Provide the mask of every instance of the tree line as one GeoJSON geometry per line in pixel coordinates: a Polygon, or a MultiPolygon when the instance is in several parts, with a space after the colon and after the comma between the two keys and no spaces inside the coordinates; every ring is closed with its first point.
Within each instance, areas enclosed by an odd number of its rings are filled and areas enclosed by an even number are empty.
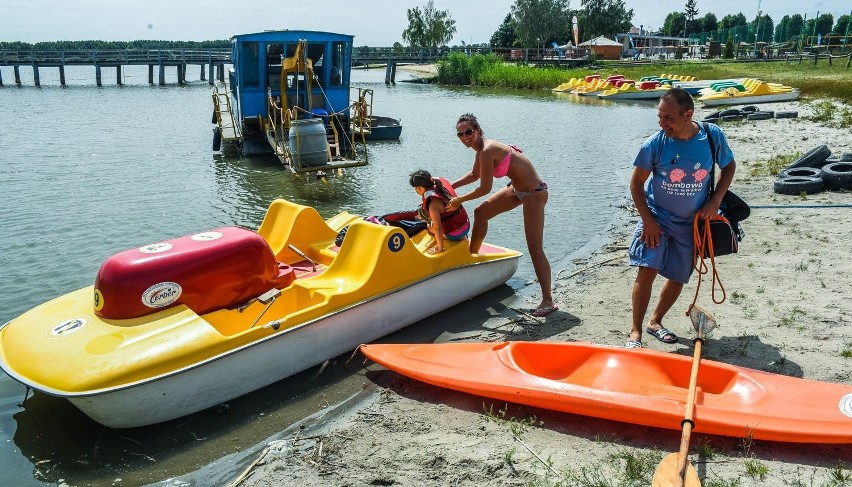
{"type": "Polygon", "coordinates": [[[850,15],[841,15],[835,23],[833,14],[823,14],[816,18],[806,20],[801,14],[785,15],[776,25],[771,16],[759,12],[751,22],[741,13],[726,15],[719,21],[714,13],[708,13],[698,19],[697,1],[689,0],[683,12],[672,12],[668,14],[659,34],[666,36],[687,37],[691,34],[705,33],[725,30],[729,31],[741,27],[748,27],[747,31],[752,34],[748,40],[750,42],[755,39],[760,42],[787,42],[798,39],[799,35],[846,35],[850,20],[850,15]]]}
{"type": "Polygon", "coordinates": [[[97,40],[75,41],[57,41],[30,43],[16,41],[12,42],[0,42],[0,49],[26,51],[30,50],[51,51],[96,50],[110,50],[143,49],[151,50],[166,49],[185,49],[198,50],[224,48],[230,48],[230,40],[188,41],[146,40],[124,41],[103,41],[97,40]]]}
{"type": "MultiPolygon", "coordinates": [[[[489,46],[493,48],[526,47],[545,47],[554,42],[562,45],[573,38],[572,21],[577,17],[580,42],[600,36],[612,38],[618,33],[627,33],[632,27],[633,9],[627,9],[623,0],[579,0],[579,8],[572,8],[569,0],[515,0],[510,10],[490,38],[489,46]]],[[[748,42],[757,34],[757,40],[765,42],[792,40],[802,34],[846,35],[850,20],[850,15],[841,15],[835,24],[833,14],[823,14],[816,18],[807,20],[798,14],[784,16],[776,25],[771,17],[760,12],[750,23],[742,13],[725,15],[720,21],[712,12],[699,17],[698,0],[686,0],[683,11],[669,13],[660,29],[647,33],[680,38],[704,32],[729,31],[744,26],[751,35],[748,42]]],[[[450,11],[436,9],[433,1],[429,0],[425,6],[408,9],[408,26],[402,33],[402,39],[412,48],[434,48],[447,45],[456,33],[456,27],[450,11]]],[[[394,47],[403,47],[397,42],[394,47]]]]}

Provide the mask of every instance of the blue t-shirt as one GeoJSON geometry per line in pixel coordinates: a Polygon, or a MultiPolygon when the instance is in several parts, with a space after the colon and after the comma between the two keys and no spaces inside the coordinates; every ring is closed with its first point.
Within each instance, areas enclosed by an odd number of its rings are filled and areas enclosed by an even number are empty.
{"type": "MultiPolygon", "coordinates": [[[[699,132],[693,137],[687,140],[680,140],[667,136],[662,130],[647,139],[643,144],[633,164],[636,167],[651,171],[651,176],[646,184],[645,192],[648,205],[655,216],[675,221],[692,222],[694,216],[707,200],[709,193],[710,173],[713,159],[703,124],[699,124],[699,132]]],[[[717,153],[716,161],[720,168],[724,168],[735,159],[725,135],[718,126],[708,123],[707,126],[711,133],[717,153]]]]}

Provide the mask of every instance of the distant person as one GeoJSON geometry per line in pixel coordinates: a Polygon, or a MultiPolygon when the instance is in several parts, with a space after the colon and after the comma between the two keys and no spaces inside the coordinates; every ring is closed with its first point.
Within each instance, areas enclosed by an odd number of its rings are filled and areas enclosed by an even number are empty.
{"type": "Polygon", "coordinates": [[[704,220],[717,214],[722,198],[733,180],[736,166],[733,154],[726,137],[720,128],[712,124],[707,124],[717,152],[716,160],[721,170],[713,196],[709,197],[710,175],[714,158],[703,126],[693,121],[694,105],[692,97],[682,88],[669,89],[661,98],[658,107],[659,131],[644,142],[635,160],[630,186],[631,195],[640,217],[629,250],[630,264],[639,268],[632,292],[632,328],[625,346],[629,348],[641,347],[642,328],[652,291],[652,286],[659,273],[666,279],[661,289],[657,304],[644,330],[664,343],[677,343],[677,336],[663,326],[663,319],[678,298],[684,284],[688,282],[694,266],[693,222],[696,214],[704,220]]]}
{"type": "Polygon", "coordinates": [[[422,170],[410,174],[410,184],[422,198],[422,203],[418,210],[420,218],[428,224],[427,229],[435,238],[435,246],[426,251],[431,254],[436,254],[444,251],[444,240],[459,241],[465,239],[470,228],[470,223],[466,210],[460,206],[454,210],[448,209],[447,204],[456,194],[450,182],[443,178],[433,178],[429,172],[422,170]]]}
{"type": "Polygon", "coordinates": [[[475,116],[469,113],[461,116],[456,123],[457,136],[465,146],[474,150],[476,154],[472,170],[451,184],[456,188],[478,181],[479,185],[468,193],[451,199],[448,206],[452,209],[458,207],[463,203],[489,194],[496,178],[509,177],[509,184],[496,192],[474,210],[473,227],[470,240],[470,253],[478,253],[486,235],[490,218],[523,205],[524,229],[529,252],[542,292],[542,300],[532,314],[537,317],[547,316],[559,308],[553,302],[551,287],[551,267],[543,249],[543,238],[545,214],[544,209],[548,199],[548,185],[541,180],[532,164],[519,148],[490,139],[486,139],[475,116]]]}

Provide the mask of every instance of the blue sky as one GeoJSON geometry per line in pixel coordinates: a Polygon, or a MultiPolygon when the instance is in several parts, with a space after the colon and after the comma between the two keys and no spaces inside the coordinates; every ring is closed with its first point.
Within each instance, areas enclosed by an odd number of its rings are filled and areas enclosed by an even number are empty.
{"type": "MultiPolygon", "coordinates": [[[[198,40],[225,39],[237,34],[277,29],[322,30],[356,35],[355,45],[388,46],[401,39],[401,33],[407,25],[407,9],[424,6],[427,0],[314,0],[308,1],[272,0],[0,0],[0,41],[107,40],[163,39],[170,40],[198,40]]],[[[850,14],[852,3],[848,0],[818,0],[811,2],[783,0],[698,0],[699,17],[711,11],[720,18],[727,14],[743,13],[750,21],[756,16],[759,8],[777,22],[783,15],[799,13],[813,19],[817,12],[834,14],[836,20],[839,15],[850,14]]],[[[435,0],[436,9],[449,10],[456,23],[457,32],[452,44],[487,42],[510,10],[515,0],[435,0]]],[[[627,7],[634,10],[633,25],[660,28],[669,12],[683,10],[686,0],[626,0],[627,7]]],[[[580,0],[571,0],[571,8],[581,8],[580,0]]]]}

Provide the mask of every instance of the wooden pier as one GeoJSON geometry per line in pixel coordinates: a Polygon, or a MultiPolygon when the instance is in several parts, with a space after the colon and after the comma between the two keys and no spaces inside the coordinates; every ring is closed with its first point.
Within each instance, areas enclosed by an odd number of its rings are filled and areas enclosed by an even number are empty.
{"type": "MultiPolygon", "coordinates": [[[[210,85],[214,84],[214,79],[225,81],[225,64],[232,64],[230,48],[199,50],[175,49],[77,50],[54,51],[40,50],[0,50],[0,66],[13,66],[16,85],[21,85],[20,68],[32,67],[35,86],[40,86],[40,68],[59,68],[60,85],[65,85],[65,66],[94,66],[97,87],[103,84],[103,68],[115,68],[116,84],[122,85],[122,67],[132,65],[148,65],[148,84],[154,84],[154,71],[157,70],[159,85],[165,85],[165,69],[174,67],[177,71],[178,84],[186,84],[186,65],[201,65],[201,80],[209,80],[210,85]]],[[[564,58],[552,49],[452,48],[415,48],[359,47],[352,50],[352,67],[386,64],[385,83],[394,83],[397,64],[431,64],[445,58],[450,52],[460,52],[466,55],[478,54],[493,54],[509,62],[570,68],[590,63],[588,58],[564,58]]],[[[0,72],[0,87],[4,83],[0,72]]]]}
{"type": "MultiPolygon", "coordinates": [[[[103,86],[102,68],[114,68],[116,75],[116,85],[122,85],[122,66],[148,65],[148,84],[154,84],[154,73],[156,68],[158,74],[157,78],[159,86],[165,85],[165,76],[166,68],[176,68],[178,84],[182,85],[186,83],[187,65],[200,65],[200,80],[209,80],[210,85],[214,85],[214,79],[225,81],[225,65],[231,62],[231,49],[187,50],[183,49],[161,50],[130,49],[128,50],[105,50],[31,51],[0,50],[0,66],[13,66],[15,85],[22,85],[20,72],[21,66],[32,67],[35,86],[41,86],[40,70],[44,68],[58,68],[60,84],[66,86],[65,66],[93,66],[95,70],[95,78],[97,86],[103,86]]],[[[0,86],[3,86],[2,72],[0,74],[0,86]]]]}

